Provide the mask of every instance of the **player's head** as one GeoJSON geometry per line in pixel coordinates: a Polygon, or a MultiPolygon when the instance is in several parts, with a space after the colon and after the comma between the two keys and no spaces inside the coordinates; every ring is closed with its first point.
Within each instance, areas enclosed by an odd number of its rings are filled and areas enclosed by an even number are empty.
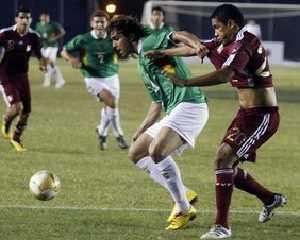
{"type": "Polygon", "coordinates": [[[136,52],[135,51],[134,47],[139,39],[147,35],[147,34],[144,28],[138,21],[138,20],[132,17],[123,15],[120,15],[116,16],[111,20],[110,29],[112,40],[113,38],[114,45],[117,50],[122,57],[126,57],[132,53],[136,52]]]}
{"type": "Polygon", "coordinates": [[[156,6],[152,8],[151,15],[151,23],[152,23],[154,28],[156,29],[160,28],[160,27],[163,23],[164,22],[165,12],[163,8],[159,6],[156,6]]]}
{"type": "Polygon", "coordinates": [[[92,29],[100,31],[105,31],[107,28],[109,24],[110,17],[109,16],[106,12],[99,10],[97,10],[97,11],[93,13],[90,20],[91,26],[92,29]]]}
{"type": "Polygon", "coordinates": [[[240,10],[235,6],[231,4],[222,4],[215,9],[211,16],[212,21],[212,25],[215,31],[215,35],[217,39],[221,41],[226,42],[231,39],[232,36],[235,35],[238,30],[244,27],[244,17],[240,10]]]}
{"type": "Polygon", "coordinates": [[[28,29],[32,21],[31,10],[28,8],[23,6],[19,6],[17,10],[15,15],[15,19],[16,25],[19,30],[24,31],[28,29]]]}
{"type": "Polygon", "coordinates": [[[46,11],[45,10],[41,12],[39,18],[41,23],[45,23],[44,24],[49,22],[50,20],[50,14],[46,11]]]}

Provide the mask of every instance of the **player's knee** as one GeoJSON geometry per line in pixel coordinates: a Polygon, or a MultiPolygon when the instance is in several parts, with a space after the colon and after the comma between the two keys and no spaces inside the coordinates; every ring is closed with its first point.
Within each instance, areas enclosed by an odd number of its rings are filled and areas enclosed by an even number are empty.
{"type": "Polygon", "coordinates": [[[10,111],[14,112],[14,113],[19,115],[20,113],[21,115],[22,109],[22,104],[20,103],[16,103],[14,104],[10,107],[10,111]]]}
{"type": "Polygon", "coordinates": [[[155,163],[157,163],[161,161],[165,158],[166,158],[166,154],[164,150],[164,149],[161,144],[151,144],[149,148],[149,154],[155,163]]]}
{"type": "Polygon", "coordinates": [[[134,145],[131,145],[128,152],[128,157],[134,164],[137,163],[140,158],[141,158],[138,150],[134,145]]]}
{"type": "Polygon", "coordinates": [[[230,147],[226,145],[221,145],[217,151],[215,162],[215,169],[227,168],[231,168],[235,160],[230,147]]]}

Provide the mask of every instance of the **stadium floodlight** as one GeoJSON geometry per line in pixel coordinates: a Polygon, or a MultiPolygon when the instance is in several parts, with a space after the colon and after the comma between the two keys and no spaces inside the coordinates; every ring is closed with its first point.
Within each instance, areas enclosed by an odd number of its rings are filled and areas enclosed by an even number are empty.
{"type": "Polygon", "coordinates": [[[117,8],[116,4],[112,3],[108,4],[107,3],[105,10],[106,8],[106,13],[107,11],[110,15],[111,14],[115,13],[117,8]]]}

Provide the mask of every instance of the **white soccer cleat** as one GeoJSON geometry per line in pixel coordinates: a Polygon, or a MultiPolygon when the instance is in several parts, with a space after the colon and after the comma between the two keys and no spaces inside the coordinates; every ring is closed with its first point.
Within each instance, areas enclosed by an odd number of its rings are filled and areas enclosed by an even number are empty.
{"type": "Polygon", "coordinates": [[[259,218],[259,222],[264,223],[270,220],[274,214],[273,210],[279,207],[282,207],[287,204],[287,197],[281,194],[277,193],[274,194],[274,199],[272,204],[268,205],[264,205],[260,213],[259,218]]]}
{"type": "Polygon", "coordinates": [[[231,229],[228,229],[220,225],[216,225],[210,229],[209,232],[206,233],[201,236],[200,239],[223,239],[231,237],[232,235],[231,229]]]}

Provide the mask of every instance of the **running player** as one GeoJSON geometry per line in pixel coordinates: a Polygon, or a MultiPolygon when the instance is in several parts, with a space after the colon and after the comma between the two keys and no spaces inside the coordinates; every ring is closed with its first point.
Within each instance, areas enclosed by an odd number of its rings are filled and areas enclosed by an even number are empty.
{"type": "Polygon", "coordinates": [[[30,86],[28,78],[29,59],[32,53],[34,53],[40,61],[40,69],[44,71],[46,68],[46,60],[42,57],[40,52],[41,48],[40,39],[38,34],[29,28],[32,20],[30,10],[24,7],[21,7],[17,10],[15,18],[16,24],[12,27],[0,30],[0,42],[2,42],[4,46],[2,49],[2,61],[0,61],[0,77],[2,94],[7,107],[3,117],[3,122],[1,130],[3,137],[9,140],[16,151],[20,152],[26,150],[22,143],[21,138],[22,134],[25,129],[31,110],[31,99],[30,86]],[[13,120],[18,116],[19,118],[14,133],[11,135],[11,128],[13,120]]]}
{"type": "Polygon", "coordinates": [[[128,149],[128,145],[124,138],[123,131],[121,127],[118,106],[119,95],[120,90],[118,72],[117,56],[113,47],[112,39],[107,35],[107,27],[109,23],[109,17],[104,11],[97,11],[92,16],[91,21],[92,31],[82,35],[79,35],[70,40],[64,47],[61,55],[75,68],[80,68],[84,77],[86,87],[89,93],[97,98],[105,104],[101,111],[101,120],[96,129],[99,138],[100,150],[104,150],[107,149],[107,138],[108,130],[111,123],[118,144],[121,149],[128,149]],[[81,54],[80,58],[75,57],[73,53],[77,53],[81,54]]]}

